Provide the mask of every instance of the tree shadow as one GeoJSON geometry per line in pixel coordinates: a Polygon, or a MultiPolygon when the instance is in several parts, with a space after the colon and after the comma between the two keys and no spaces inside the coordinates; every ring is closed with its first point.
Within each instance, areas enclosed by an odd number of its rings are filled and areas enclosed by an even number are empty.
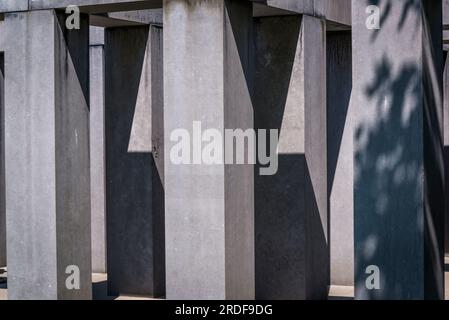
{"type": "Polygon", "coordinates": [[[358,66],[357,111],[355,133],[354,221],[355,231],[355,254],[356,258],[355,273],[356,299],[439,299],[444,297],[443,248],[443,224],[444,202],[441,87],[442,81],[442,52],[441,35],[438,31],[441,26],[441,18],[436,3],[416,1],[402,1],[401,17],[397,16],[399,4],[395,1],[366,1],[366,4],[379,4],[389,9],[382,19],[395,19],[398,42],[385,44],[389,27],[375,31],[377,37],[371,37],[369,46],[375,54],[365,58],[375,60],[358,66]],[[380,268],[380,290],[369,290],[366,286],[366,266],[375,265],[380,268]],[[400,52],[410,47],[410,39],[423,40],[423,45],[415,56],[410,57],[400,52]],[[422,33],[410,36],[405,36],[414,18],[416,31],[422,24],[422,33]]]}

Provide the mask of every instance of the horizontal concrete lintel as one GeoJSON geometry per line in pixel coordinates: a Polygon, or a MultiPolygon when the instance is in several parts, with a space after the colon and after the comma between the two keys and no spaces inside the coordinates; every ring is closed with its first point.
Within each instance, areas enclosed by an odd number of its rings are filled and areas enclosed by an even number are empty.
{"type": "MultiPolygon", "coordinates": [[[[349,26],[351,25],[351,0],[250,0],[255,3],[271,8],[281,9],[288,12],[308,15],[328,20],[338,24],[349,26]]],[[[282,13],[277,15],[283,15],[282,13]]]]}
{"type": "Polygon", "coordinates": [[[95,13],[101,13],[140,10],[162,8],[162,0],[57,0],[59,1],[51,0],[35,0],[28,2],[28,0],[2,0],[0,3],[0,13],[23,11],[41,10],[48,9],[60,9],[65,8],[71,5],[75,5],[79,7],[82,12],[94,14],[95,13]]]}
{"type": "Polygon", "coordinates": [[[0,12],[14,12],[27,11],[28,9],[28,0],[3,0],[1,1],[0,2],[0,12]]]}
{"type": "Polygon", "coordinates": [[[137,26],[146,25],[143,23],[134,21],[119,19],[112,18],[107,16],[99,15],[91,15],[90,18],[90,25],[93,26],[106,28],[117,27],[137,26]]]}
{"type": "Polygon", "coordinates": [[[122,12],[114,12],[105,14],[91,15],[90,21],[90,25],[93,26],[108,28],[115,27],[140,26],[143,25],[161,25],[163,21],[162,9],[155,9],[151,10],[130,11],[122,12]]]}

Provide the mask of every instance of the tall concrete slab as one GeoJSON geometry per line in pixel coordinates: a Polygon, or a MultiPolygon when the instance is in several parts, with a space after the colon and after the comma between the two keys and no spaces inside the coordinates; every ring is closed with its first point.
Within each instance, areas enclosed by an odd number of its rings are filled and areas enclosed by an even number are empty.
{"type": "Polygon", "coordinates": [[[351,32],[328,32],[327,37],[327,133],[328,185],[330,233],[331,281],[333,285],[353,286],[354,280],[354,249],[353,226],[353,121],[350,100],[352,89],[352,51],[351,32]]]}
{"type": "Polygon", "coordinates": [[[4,56],[3,52],[0,52],[0,267],[6,267],[6,215],[5,192],[5,159],[4,136],[4,72],[4,56]]]}
{"type": "Polygon", "coordinates": [[[261,176],[256,169],[255,182],[256,270],[256,299],[326,299],[329,282],[328,220],[327,211],[326,130],[326,32],[325,21],[313,17],[296,15],[285,17],[271,17],[255,19],[255,79],[254,94],[255,128],[260,129],[278,129],[280,133],[278,149],[278,171],[273,175],[261,176]]]}
{"type": "Polygon", "coordinates": [[[104,62],[104,29],[97,27],[90,27],[90,128],[90,161],[91,183],[91,203],[92,257],[92,272],[106,273],[106,205],[105,184],[106,180],[105,171],[105,117],[104,62]]]}
{"type": "Polygon", "coordinates": [[[255,295],[254,272],[254,173],[252,164],[224,164],[223,155],[218,155],[213,164],[207,164],[202,161],[202,150],[190,150],[193,144],[200,148],[207,143],[186,141],[188,150],[184,149],[187,160],[179,163],[171,155],[179,145],[178,128],[195,140],[193,127],[200,125],[202,130],[214,129],[216,136],[224,136],[224,129],[253,129],[253,112],[250,91],[252,85],[250,47],[252,16],[252,5],[246,1],[222,0],[201,0],[197,1],[167,0],[164,4],[164,93],[165,171],[167,295],[167,299],[253,299],[255,295]]]}
{"type": "Polygon", "coordinates": [[[354,148],[355,289],[356,299],[444,299],[444,193],[442,72],[443,68],[442,41],[442,1],[411,1],[395,1],[353,0],[353,98],[355,119],[354,148]],[[366,9],[368,5],[378,5],[382,16],[380,29],[368,29],[366,9]]]}
{"type": "Polygon", "coordinates": [[[444,224],[445,244],[445,256],[449,255],[449,188],[446,186],[449,186],[449,64],[447,51],[444,52],[445,60],[443,80],[443,86],[444,104],[443,108],[444,120],[444,162],[445,184],[446,188],[445,201],[445,220],[444,224]]]}
{"type": "Polygon", "coordinates": [[[81,15],[81,30],[69,30],[65,28],[65,16],[51,10],[47,11],[6,14],[3,24],[5,59],[5,146],[8,283],[8,299],[91,299],[91,280],[90,190],[89,157],[89,37],[88,16],[81,15]]]}
{"type": "Polygon", "coordinates": [[[106,112],[105,116],[106,136],[106,184],[107,256],[108,290],[110,295],[125,294],[134,294],[151,295],[157,297],[163,296],[165,292],[164,224],[163,155],[163,92],[162,55],[162,28],[155,26],[143,26],[141,27],[107,28],[105,32],[105,72],[106,112]]]}

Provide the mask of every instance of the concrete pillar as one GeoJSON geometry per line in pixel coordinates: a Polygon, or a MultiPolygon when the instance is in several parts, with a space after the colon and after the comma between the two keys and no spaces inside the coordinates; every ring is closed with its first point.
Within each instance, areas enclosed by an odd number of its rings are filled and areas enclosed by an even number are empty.
{"type": "Polygon", "coordinates": [[[4,56],[3,52],[0,52],[0,268],[6,266],[6,221],[5,186],[5,165],[4,132],[4,68],[4,56]]]}
{"type": "Polygon", "coordinates": [[[105,175],[105,141],[104,114],[105,110],[104,73],[104,29],[99,27],[90,27],[90,128],[90,155],[91,189],[91,200],[92,268],[92,272],[106,273],[106,223],[105,175]]]}
{"type": "Polygon", "coordinates": [[[164,230],[163,151],[163,85],[162,62],[162,28],[155,26],[107,28],[105,32],[105,40],[106,140],[107,257],[108,289],[110,295],[124,294],[133,294],[150,295],[158,297],[164,295],[165,289],[164,230]]]}
{"type": "Polygon", "coordinates": [[[328,32],[327,37],[327,132],[328,186],[330,234],[331,280],[332,285],[353,286],[354,282],[354,248],[353,225],[353,132],[352,109],[350,105],[350,100],[352,89],[352,51],[351,32],[328,32]]]}
{"type": "Polygon", "coordinates": [[[224,129],[244,129],[253,128],[253,111],[250,94],[251,83],[250,64],[250,44],[252,17],[252,6],[248,1],[218,0],[187,1],[183,0],[165,0],[164,5],[164,63],[165,139],[166,143],[165,167],[167,299],[254,299],[254,195],[253,165],[248,164],[236,165],[230,164],[224,165],[222,156],[211,165],[205,164],[201,159],[201,149],[190,150],[193,144],[204,148],[205,144],[192,139],[194,122],[199,120],[202,130],[214,129],[217,136],[224,136],[224,129]],[[181,164],[171,160],[171,150],[180,147],[176,129],[182,129],[189,137],[182,141],[187,143],[188,159],[181,164]]]}
{"type": "Polygon", "coordinates": [[[444,104],[443,108],[444,118],[444,162],[445,184],[446,188],[445,201],[445,220],[444,224],[445,244],[445,253],[447,257],[449,254],[449,60],[449,56],[447,50],[444,53],[445,60],[443,80],[443,86],[444,104]]]}
{"type": "Polygon", "coordinates": [[[6,202],[8,270],[8,299],[90,299],[92,294],[91,281],[90,189],[89,158],[89,38],[88,15],[81,15],[80,29],[69,30],[65,28],[65,14],[56,14],[53,10],[6,14],[2,27],[5,37],[5,128],[6,202]]]}
{"type": "Polygon", "coordinates": [[[306,15],[298,16],[259,18],[255,20],[255,85],[254,93],[255,127],[259,129],[278,129],[280,133],[278,152],[278,171],[273,175],[262,176],[256,169],[255,184],[256,242],[256,299],[326,299],[329,282],[329,262],[327,206],[326,135],[326,30],[324,21],[306,15]]]}
{"type": "Polygon", "coordinates": [[[442,22],[441,1],[415,0],[411,8],[405,1],[390,0],[381,2],[373,0],[365,1],[353,0],[353,101],[355,110],[354,153],[354,168],[355,287],[357,299],[444,299],[444,180],[443,163],[442,52],[442,22]],[[372,22],[366,12],[368,5],[378,5],[382,16],[380,29],[370,29],[372,22]]]}

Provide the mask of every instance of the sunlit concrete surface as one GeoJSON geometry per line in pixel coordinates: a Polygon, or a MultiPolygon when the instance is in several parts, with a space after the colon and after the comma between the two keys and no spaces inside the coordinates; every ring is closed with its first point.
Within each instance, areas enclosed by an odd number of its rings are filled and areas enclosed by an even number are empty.
{"type": "MultiPolygon", "coordinates": [[[[107,291],[107,274],[103,273],[93,273],[92,276],[92,281],[93,299],[96,300],[154,300],[153,298],[145,296],[126,295],[114,296],[108,296],[107,291]]],[[[0,295],[1,298],[1,292],[0,295]]]]}
{"type": "MultiPolygon", "coordinates": [[[[107,274],[101,273],[94,273],[92,276],[92,281],[93,299],[96,300],[158,300],[153,298],[144,296],[132,296],[128,295],[114,296],[108,296],[107,291],[107,274]]],[[[350,300],[354,299],[354,286],[331,286],[329,290],[329,300],[350,300]]],[[[0,269],[0,300],[7,300],[6,272],[5,269],[0,269]]],[[[446,256],[445,261],[446,268],[445,277],[445,299],[449,301],[449,258],[446,256]]]]}
{"type": "Polygon", "coordinates": [[[354,287],[352,286],[338,286],[334,285],[330,287],[329,292],[329,300],[353,300],[354,298],[354,287]]]}

